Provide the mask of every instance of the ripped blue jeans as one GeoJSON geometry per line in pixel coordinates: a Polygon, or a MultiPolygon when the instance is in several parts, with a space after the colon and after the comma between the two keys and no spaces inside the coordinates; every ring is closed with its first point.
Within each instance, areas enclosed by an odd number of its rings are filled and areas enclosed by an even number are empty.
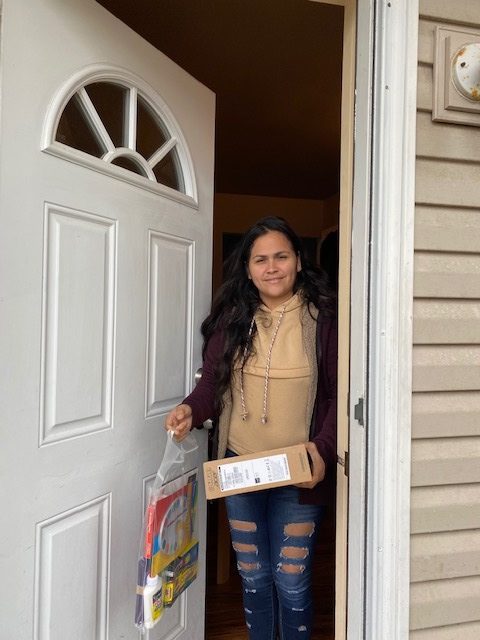
{"type": "Polygon", "coordinates": [[[322,518],[324,506],[299,504],[298,498],[299,490],[293,485],[227,497],[226,503],[233,547],[236,553],[237,565],[242,581],[245,618],[250,640],[274,640],[278,637],[282,640],[309,640],[312,634],[313,608],[311,582],[313,553],[316,534],[322,518]]]}

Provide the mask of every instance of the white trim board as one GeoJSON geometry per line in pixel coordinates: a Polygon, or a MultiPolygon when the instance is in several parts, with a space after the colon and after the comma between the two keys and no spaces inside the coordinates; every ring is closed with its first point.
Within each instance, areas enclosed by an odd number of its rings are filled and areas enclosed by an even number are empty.
{"type": "Polygon", "coordinates": [[[365,579],[365,639],[407,640],[409,633],[409,580],[411,413],[412,383],[411,378],[413,283],[413,248],[417,57],[418,23],[418,0],[388,2],[375,0],[375,39],[373,49],[374,74],[373,95],[371,199],[371,239],[367,424],[367,525],[365,579]]]}
{"type": "Polygon", "coordinates": [[[348,536],[347,625],[347,640],[364,640],[365,604],[366,524],[367,516],[366,482],[367,439],[364,407],[362,416],[356,414],[356,404],[367,397],[369,291],[369,254],[372,135],[373,91],[373,48],[374,8],[371,0],[359,0],[357,8],[356,41],[355,113],[353,189],[351,244],[350,349],[349,406],[349,479],[348,536]]]}
{"type": "MultiPolygon", "coordinates": [[[[347,640],[407,640],[409,633],[409,604],[411,401],[412,390],[411,375],[413,286],[413,248],[417,55],[419,0],[352,0],[357,2],[355,138],[352,219],[350,360],[348,562],[347,640]],[[355,408],[359,399],[365,399],[364,407],[358,416],[355,408]]],[[[351,0],[313,0],[327,4],[345,5],[351,0]]]]}

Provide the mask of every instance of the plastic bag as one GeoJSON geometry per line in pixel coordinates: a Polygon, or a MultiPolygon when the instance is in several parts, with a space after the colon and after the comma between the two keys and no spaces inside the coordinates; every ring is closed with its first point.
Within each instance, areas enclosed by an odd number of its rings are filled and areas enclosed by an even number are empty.
{"type": "Polygon", "coordinates": [[[152,628],[160,619],[166,607],[171,606],[178,597],[196,577],[198,568],[198,542],[196,534],[196,509],[198,489],[198,470],[192,466],[193,453],[197,451],[198,445],[192,433],[181,442],[176,442],[172,437],[167,438],[164,455],[151,490],[145,512],[139,553],[135,616],[135,624],[142,631],[152,628]]]}

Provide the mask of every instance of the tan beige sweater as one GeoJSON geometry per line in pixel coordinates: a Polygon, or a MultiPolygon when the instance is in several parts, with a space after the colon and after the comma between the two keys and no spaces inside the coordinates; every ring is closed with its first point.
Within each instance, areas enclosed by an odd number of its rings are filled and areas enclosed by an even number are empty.
{"type": "Polygon", "coordinates": [[[284,304],[271,311],[266,306],[261,306],[255,316],[257,330],[254,339],[254,353],[244,366],[243,381],[245,404],[248,415],[246,421],[241,420],[242,410],[240,388],[240,359],[235,369],[232,388],[232,408],[228,441],[228,448],[239,454],[282,447],[307,441],[310,421],[309,408],[309,392],[311,385],[311,368],[305,349],[303,335],[303,323],[310,322],[314,325],[315,321],[303,312],[302,301],[296,293],[288,302],[274,342],[271,355],[267,400],[267,423],[262,425],[261,418],[263,413],[266,363],[273,333],[284,304]]]}

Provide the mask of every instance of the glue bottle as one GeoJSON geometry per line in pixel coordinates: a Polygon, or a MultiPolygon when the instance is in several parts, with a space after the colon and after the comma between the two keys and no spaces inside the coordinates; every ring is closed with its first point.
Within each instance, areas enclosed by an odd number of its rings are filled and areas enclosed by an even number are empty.
{"type": "Polygon", "coordinates": [[[143,592],[144,610],[144,627],[148,629],[152,628],[160,618],[163,612],[163,607],[162,578],[160,575],[152,576],[148,575],[145,587],[143,592]]]}

